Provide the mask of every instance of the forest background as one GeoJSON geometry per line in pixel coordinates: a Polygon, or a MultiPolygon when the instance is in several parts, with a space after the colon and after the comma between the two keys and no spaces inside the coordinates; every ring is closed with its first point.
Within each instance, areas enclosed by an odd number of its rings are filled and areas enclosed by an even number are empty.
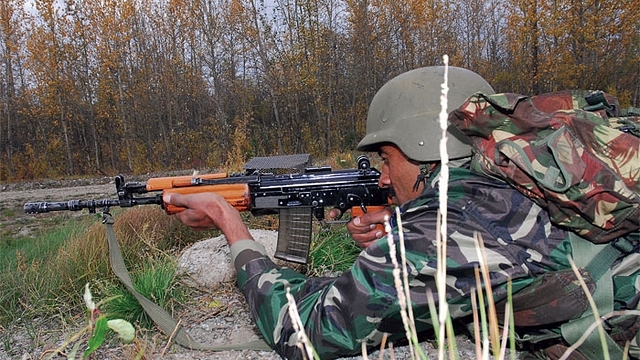
{"type": "Polygon", "coordinates": [[[469,68],[484,76],[497,91],[531,94],[564,89],[600,89],[618,96],[622,106],[640,106],[640,0],[271,0],[267,3],[259,0],[0,0],[0,181],[92,174],[139,173],[168,169],[217,168],[242,163],[252,157],[310,152],[317,159],[353,149],[364,133],[367,107],[375,92],[393,76],[416,67],[442,64],[442,55],[448,54],[451,65],[469,68]]]}

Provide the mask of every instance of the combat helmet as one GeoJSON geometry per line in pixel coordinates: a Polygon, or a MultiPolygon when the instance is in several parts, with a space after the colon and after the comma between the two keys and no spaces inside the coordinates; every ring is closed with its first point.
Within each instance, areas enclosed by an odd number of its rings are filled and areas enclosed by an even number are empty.
{"type": "MultiPolygon", "coordinates": [[[[441,88],[444,77],[445,66],[433,66],[415,69],[397,76],[385,84],[376,94],[371,102],[367,118],[366,135],[357,146],[358,151],[377,151],[381,143],[393,143],[409,158],[421,163],[441,160],[439,146],[441,135],[439,120],[441,88]]],[[[484,79],[473,71],[456,67],[448,67],[448,112],[461,106],[467,98],[477,92],[493,94],[494,90],[484,79]]],[[[451,124],[448,129],[447,147],[450,160],[471,155],[470,139],[451,124]]]]}

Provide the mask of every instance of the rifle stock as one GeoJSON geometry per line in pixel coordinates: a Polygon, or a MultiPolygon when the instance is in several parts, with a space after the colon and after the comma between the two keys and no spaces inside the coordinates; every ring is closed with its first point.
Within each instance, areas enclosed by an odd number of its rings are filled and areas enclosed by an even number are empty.
{"type": "Polygon", "coordinates": [[[115,185],[118,199],[87,200],[74,200],[59,202],[40,202],[26,203],[24,207],[25,213],[42,213],[67,210],[72,211],[87,209],[92,213],[101,208],[104,213],[114,206],[129,207],[139,205],[158,204],[169,214],[175,214],[185,209],[164,203],[161,196],[166,193],[190,194],[212,192],[224,197],[227,202],[239,211],[249,211],[256,216],[279,213],[280,217],[278,241],[275,257],[283,260],[300,263],[306,263],[311,239],[313,216],[318,220],[324,220],[324,209],[328,207],[340,209],[341,215],[351,208],[354,214],[370,211],[370,207],[384,208],[390,203],[387,190],[378,187],[379,171],[371,167],[367,157],[359,156],[357,169],[340,170],[332,171],[330,167],[306,168],[304,172],[279,175],[258,172],[242,175],[230,175],[225,173],[185,176],[150,178],[146,183],[136,182],[125,182],[122,174],[115,177],[115,185]],[[140,196],[143,194],[153,194],[150,196],[140,196]]]}

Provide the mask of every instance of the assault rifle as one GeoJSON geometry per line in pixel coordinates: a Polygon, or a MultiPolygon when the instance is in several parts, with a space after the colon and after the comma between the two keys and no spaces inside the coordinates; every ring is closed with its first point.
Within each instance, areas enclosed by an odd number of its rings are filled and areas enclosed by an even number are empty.
{"type": "MultiPolygon", "coordinates": [[[[75,211],[86,209],[93,214],[98,208],[107,214],[113,206],[126,207],[152,204],[161,205],[168,214],[174,214],[185,209],[162,203],[163,193],[174,193],[189,194],[205,192],[214,192],[224,197],[226,201],[240,211],[249,211],[255,216],[279,213],[279,227],[278,240],[275,257],[284,260],[299,263],[306,263],[311,240],[313,216],[318,220],[324,220],[324,208],[331,207],[340,209],[340,218],[348,209],[352,209],[352,216],[370,210],[372,206],[385,207],[389,202],[387,189],[378,188],[379,171],[371,167],[369,159],[364,155],[357,158],[357,168],[353,169],[332,171],[331,167],[306,167],[303,172],[284,174],[264,173],[258,170],[247,171],[243,174],[228,174],[224,173],[184,176],[151,178],[145,182],[125,182],[123,175],[115,176],[115,185],[118,199],[84,200],[74,200],[58,202],[33,202],[24,204],[24,212],[29,213],[44,213],[54,211],[75,211]],[[148,193],[152,196],[141,196],[148,193]]],[[[272,163],[277,162],[279,157],[271,157],[272,163]]]]}

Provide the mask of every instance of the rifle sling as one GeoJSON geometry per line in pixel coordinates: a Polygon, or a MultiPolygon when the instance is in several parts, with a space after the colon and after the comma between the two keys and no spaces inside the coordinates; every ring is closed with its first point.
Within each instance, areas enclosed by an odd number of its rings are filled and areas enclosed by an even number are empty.
{"type": "Polygon", "coordinates": [[[136,298],[147,314],[151,317],[154,322],[167,336],[171,336],[176,343],[184,347],[194,350],[224,351],[229,350],[272,350],[264,341],[260,339],[239,344],[219,345],[212,345],[199,343],[190,337],[186,332],[168,312],[136,291],[133,285],[122,256],[122,253],[113,228],[114,220],[110,213],[102,212],[102,221],[105,225],[107,238],[109,247],[109,256],[111,269],[125,286],[136,298]]]}
{"type": "MultiPolygon", "coordinates": [[[[587,269],[596,283],[596,288],[592,296],[596,305],[596,310],[600,316],[605,315],[613,311],[614,307],[614,295],[613,280],[610,267],[621,254],[633,251],[633,245],[629,240],[622,238],[603,244],[595,244],[570,231],[569,235],[572,248],[572,254],[577,266],[587,269]]],[[[589,308],[580,318],[570,321],[561,325],[561,331],[564,338],[571,344],[578,343],[584,334],[585,338],[577,350],[590,359],[598,360],[615,359],[623,359],[624,349],[613,340],[609,334],[605,332],[602,339],[598,331],[593,331],[587,336],[584,331],[595,321],[593,309],[589,308]],[[603,342],[607,345],[607,353],[603,353],[603,342]]]]}

